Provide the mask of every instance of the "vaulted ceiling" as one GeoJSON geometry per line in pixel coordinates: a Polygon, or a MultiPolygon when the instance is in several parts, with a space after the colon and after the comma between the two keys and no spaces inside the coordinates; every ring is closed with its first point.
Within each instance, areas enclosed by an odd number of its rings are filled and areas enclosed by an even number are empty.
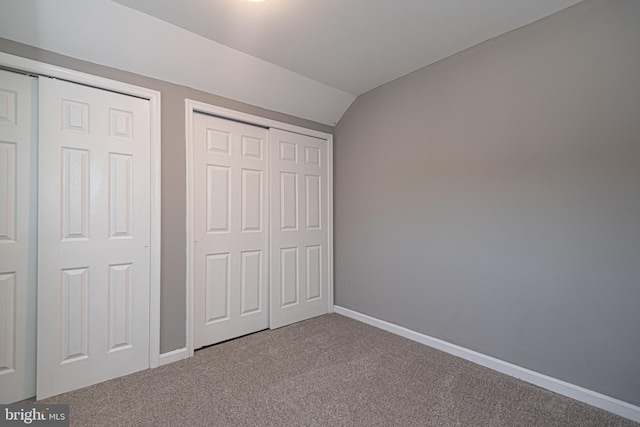
{"type": "Polygon", "coordinates": [[[479,43],[544,17],[579,2],[575,0],[267,0],[259,4],[244,0],[41,0],[4,1],[0,7],[0,36],[78,58],[186,85],[263,107],[332,125],[339,119],[357,95],[479,43]]]}
{"type": "Polygon", "coordinates": [[[486,40],[534,21],[576,3],[581,0],[298,0],[268,0],[258,3],[241,0],[113,0],[119,3],[138,10],[222,44],[259,58],[345,92],[357,95],[486,40]]]}

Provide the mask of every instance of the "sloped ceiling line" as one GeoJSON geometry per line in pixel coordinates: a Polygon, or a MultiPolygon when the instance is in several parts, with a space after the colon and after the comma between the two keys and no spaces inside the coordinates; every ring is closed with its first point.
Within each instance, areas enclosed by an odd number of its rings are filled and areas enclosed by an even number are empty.
{"type": "Polygon", "coordinates": [[[262,3],[252,3],[242,0],[22,0],[0,2],[0,36],[12,40],[83,60],[132,72],[183,85],[264,108],[329,125],[335,125],[358,95],[465,49],[575,4],[581,0],[404,0],[400,2],[388,0],[349,1],[341,0],[268,0],[262,3]]]}

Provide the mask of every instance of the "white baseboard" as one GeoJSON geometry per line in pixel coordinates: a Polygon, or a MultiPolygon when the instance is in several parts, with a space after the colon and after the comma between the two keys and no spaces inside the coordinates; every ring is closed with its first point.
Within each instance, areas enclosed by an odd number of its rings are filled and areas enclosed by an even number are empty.
{"type": "Polygon", "coordinates": [[[604,395],[515,365],[442,340],[428,336],[394,324],[351,310],[335,305],[334,312],[376,327],[467,360],[560,394],[640,423],[640,407],[604,395]]]}
{"type": "Polygon", "coordinates": [[[187,348],[181,348],[169,352],[160,354],[159,359],[159,364],[160,366],[175,362],[183,359],[187,358],[187,348]]]}

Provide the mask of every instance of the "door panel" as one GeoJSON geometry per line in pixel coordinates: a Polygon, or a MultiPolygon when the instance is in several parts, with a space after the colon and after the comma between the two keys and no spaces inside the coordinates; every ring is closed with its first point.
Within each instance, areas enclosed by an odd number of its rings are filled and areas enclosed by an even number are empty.
{"type": "Polygon", "coordinates": [[[271,155],[270,159],[271,219],[271,250],[270,327],[275,328],[326,313],[329,309],[328,275],[328,158],[327,141],[311,137],[275,129],[270,129],[271,155]]]}
{"type": "Polygon", "coordinates": [[[194,164],[194,280],[195,286],[194,347],[198,348],[268,328],[268,228],[267,157],[267,141],[268,133],[266,129],[196,113],[193,118],[194,140],[193,160],[194,164]]]}
{"type": "Polygon", "coordinates": [[[149,300],[150,174],[150,135],[149,104],[146,100],[41,77],[40,82],[39,200],[38,287],[38,361],[37,398],[43,398],[144,369],[149,366],[149,300]]]}
{"type": "Polygon", "coordinates": [[[35,78],[0,70],[0,404],[11,403],[35,396],[36,317],[34,308],[36,304],[36,250],[37,190],[36,173],[37,169],[35,119],[37,83],[35,78]]]}

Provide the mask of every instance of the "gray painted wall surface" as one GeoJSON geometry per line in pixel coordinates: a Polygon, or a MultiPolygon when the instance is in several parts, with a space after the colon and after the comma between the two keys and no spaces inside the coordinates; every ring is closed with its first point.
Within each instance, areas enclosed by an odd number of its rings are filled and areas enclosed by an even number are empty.
{"type": "Polygon", "coordinates": [[[335,303],[340,305],[640,406],[640,1],[586,1],[548,18],[482,44],[360,96],[335,128],[335,303]]]}
{"type": "Polygon", "coordinates": [[[0,38],[0,51],[11,54],[74,70],[161,91],[161,152],[161,214],[162,218],[161,231],[162,246],[161,255],[161,353],[185,347],[185,311],[186,233],[185,229],[186,211],[186,199],[185,190],[186,184],[184,99],[187,98],[283,122],[329,133],[333,131],[332,127],[260,108],[196,90],[107,67],[78,60],[8,40],[0,38]]]}

